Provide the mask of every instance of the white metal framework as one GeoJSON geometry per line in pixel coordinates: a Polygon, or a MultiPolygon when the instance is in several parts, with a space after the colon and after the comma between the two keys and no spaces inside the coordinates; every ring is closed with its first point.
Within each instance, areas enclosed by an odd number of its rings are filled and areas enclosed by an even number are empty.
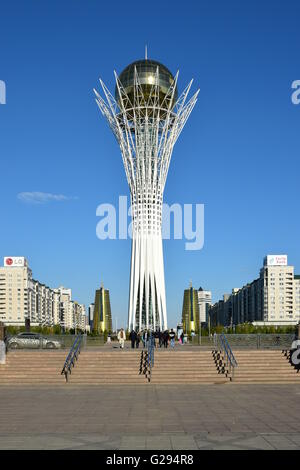
{"type": "Polygon", "coordinates": [[[192,84],[192,80],[176,101],[178,71],[167,92],[162,98],[159,80],[159,66],[149,81],[151,86],[146,89],[141,83],[136,67],[134,71],[133,93],[128,94],[115,71],[116,89],[116,100],[100,78],[100,83],[106,99],[105,101],[95,89],[96,101],[102,113],[107,119],[120,147],[127,179],[131,193],[132,215],[132,247],[128,323],[128,328],[140,331],[144,329],[156,330],[158,327],[162,330],[167,329],[167,319],[161,227],[163,194],[173,147],[189,116],[197,100],[199,89],[188,102],[187,97],[192,84]]]}

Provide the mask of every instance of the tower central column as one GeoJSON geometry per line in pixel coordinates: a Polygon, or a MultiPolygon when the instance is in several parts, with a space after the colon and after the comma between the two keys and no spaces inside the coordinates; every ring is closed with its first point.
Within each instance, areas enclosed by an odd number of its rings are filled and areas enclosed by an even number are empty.
{"type": "Polygon", "coordinates": [[[157,327],[162,330],[167,328],[166,298],[165,291],[163,253],[161,228],[162,214],[162,197],[159,190],[145,192],[147,194],[138,193],[137,200],[134,194],[132,197],[132,246],[131,263],[130,286],[128,320],[129,328],[137,330],[148,329],[156,330],[157,327]]]}

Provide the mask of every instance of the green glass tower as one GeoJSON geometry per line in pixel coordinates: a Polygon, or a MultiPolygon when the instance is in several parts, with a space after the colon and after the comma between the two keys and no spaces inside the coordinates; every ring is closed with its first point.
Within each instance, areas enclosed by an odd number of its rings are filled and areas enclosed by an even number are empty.
{"type": "Polygon", "coordinates": [[[199,328],[199,313],[198,294],[197,290],[190,286],[190,288],[185,290],[184,293],[182,313],[182,317],[183,329],[184,333],[190,334],[192,332],[198,332],[199,328]]]}
{"type": "Polygon", "coordinates": [[[110,301],[109,290],[105,289],[102,285],[101,288],[96,290],[95,295],[94,309],[93,328],[93,332],[97,334],[108,332],[112,332],[112,321],[110,301]]]}

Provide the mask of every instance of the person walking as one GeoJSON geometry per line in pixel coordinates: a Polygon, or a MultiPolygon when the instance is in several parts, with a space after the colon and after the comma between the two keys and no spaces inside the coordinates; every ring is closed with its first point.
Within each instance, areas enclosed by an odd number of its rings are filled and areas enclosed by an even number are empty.
{"type": "Polygon", "coordinates": [[[175,344],[175,333],[173,329],[174,328],[172,328],[169,334],[170,340],[170,348],[171,346],[174,350],[175,344]]]}
{"type": "Polygon", "coordinates": [[[140,332],[138,332],[136,336],[136,348],[139,348],[140,340],[141,339],[140,332]]]}
{"type": "Polygon", "coordinates": [[[120,331],[119,331],[117,336],[119,343],[121,349],[124,349],[124,347],[126,336],[125,332],[123,328],[122,327],[120,331]]]}
{"type": "Polygon", "coordinates": [[[184,342],[184,333],[182,332],[180,336],[181,343],[183,346],[184,342]]]}
{"type": "Polygon", "coordinates": [[[163,334],[163,340],[164,348],[168,349],[166,348],[168,348],[169,336],[168,330],[165,330],[163,334]]]}
{"type": "Polygon", "coordinates": [[[159,331],[159,347],[161,348],[163,345],[163,332],[161,331],[159,331]]]}
{"type": "Polygon", "coordinates": [[[144,330],[142,338],[143,342],[144,349],[145,348],[147,347],[148,337],[148,331],[146,330],[144,330]]]}
{"type": "Polygon", "coordinates": [[[131,341],[131,348],[133,348],[134,350],[135,346],[137,337],[137,334],[135,330],[132,330],[130,333],[129,338],[131,341]]]}
{"type": "Polygon", "coordinates": [[[157,330],[154,334],[155,344],[155,348],[158,348],[160,340],[160,332],[158,331],[157,330]]]}

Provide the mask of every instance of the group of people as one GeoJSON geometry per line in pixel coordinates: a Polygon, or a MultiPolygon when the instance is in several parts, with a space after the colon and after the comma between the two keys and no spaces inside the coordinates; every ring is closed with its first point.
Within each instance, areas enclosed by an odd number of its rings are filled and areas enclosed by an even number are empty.
{"type": "MultiPolygon", "coordinates": [[[[168,348],[169,344],[173,349],[175,345],[175,339],[176,335],[173,329],[169,330],[171,331],[166,330],[162,332],[159,330],[152,332],[152,337],[154,340],[154,344],[156,348],[161,347],[168,348]]],[[[146,347],[151,336],[151,332],[145,330],[141,332],[137,332],[133,329],[130,333],[129,338],[131,342],[131,348],[139,348],[140,341],[142,340],[144,348],[146,347]]]]}
{"type": "MultiPolygon", "coordinates": [[[[159,330],[152,332],[148,330],[138,331],[132,330],[129,334],[129,339],[131,343],[131,349],[140,348],[140,342],[142,341],[144,349],[148,345],[148,341],[152,338],[155,348],[163,348],[167,349],[169,346],[174,349],[175,345],[176,334],[172,327],[171,330],[160,331],[159,330]]],[[[126,333],[123,327],[117,334],[119,344],[121,349],[124,349],[126,338],[126,333]]],[[[179,337],[179,343],[184,344],[184,333],[179,337]]]]}
{"type": "MultiPolygon", "coordinates": [[[[171,349],[175,347],[176,334],[172,327],[171,331],[167,330],[163,331],[158,330],[153,332],[146,330],[139,332],[132,330],[129,335],[129,339],[131,343],[131,349],[139,348],[141,340],[144,348],[148,345],[148,342],[151,336],[153,339],[155,348],[166,348],[170,345],[171,349]]],[[[120,348],[123,349],[125,344],[126,336],[126,331],[122,328],[118,333],[117,338],[118,339],[120,348]]],[[[185,341],[183,331],[179,338],[179,343],[183,345],[185,341]]]]}
{"type": "Polygon", "coordinates": [[[129,335],[129,338],[131,342],[131,348],[139,348],[140,342],[141,340],[141,338],[144,344],[144,339],[140,332],[136,332],[135,330],[132,330],[129,335]]]}

